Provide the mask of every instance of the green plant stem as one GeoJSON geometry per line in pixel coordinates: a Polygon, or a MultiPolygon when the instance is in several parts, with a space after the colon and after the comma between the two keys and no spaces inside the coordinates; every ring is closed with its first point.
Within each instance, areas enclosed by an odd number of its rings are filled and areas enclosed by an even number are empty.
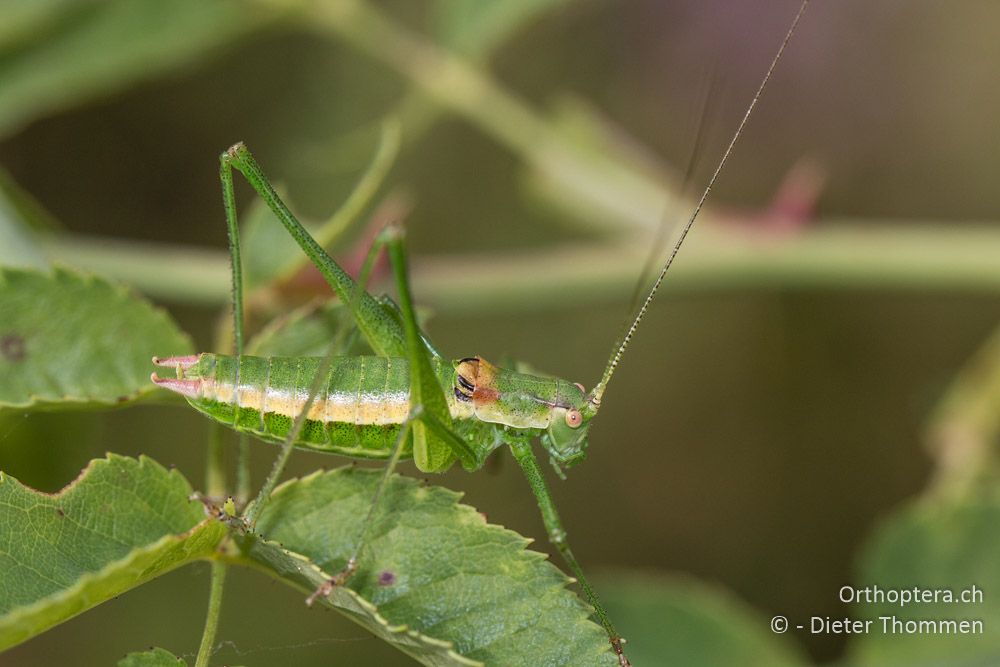
{"type": "Polygon", "coordinates": [[[95,272],[135,287],[151,296],[175,302],[216,307],[228,302],[231,297],[230,289],[231,279],[229,261],[225,253],[216,250],[187,246],[78,235],[63,235],[41,240],[46,256],[51,261],[95,272]]]}
{"type": "Polygon", "coordinates": [[[203,634],[194,667],[208,667],[210,658],[213,651],[220,613],[224,584],[227,572],[227,564],[214,560],[211,565],[211,583],[209,603],[203,634]]]}
{"type": "MultiPolygon", "coordinates": [[[[889,225],[875,221],[835,220],[786,236],[770,236],[745,227],[715,224],[706,217],[691,237],[668,282],[671,292],[788,288],[797,289],[854,289],[939,290],[1000,293],[1000,228],[995,224],[914,223],[889,225]]],[[[566,294],[584,295],[590,304],[625,299],[633,286],[649,248],[642,243],[565,244],[545,249],[513,253],[438,257],[425,255],[413,264],[415,300],[443,311],[464,312],[551,308],[573,304],[566,294]]],[[[221,305],[230,298],[228,262],[224,253],[147,243],[117,241],[80,236],[53,239],[44,246],[49,258],[120,280],[156,298],[177,302],[221,305]]]]}

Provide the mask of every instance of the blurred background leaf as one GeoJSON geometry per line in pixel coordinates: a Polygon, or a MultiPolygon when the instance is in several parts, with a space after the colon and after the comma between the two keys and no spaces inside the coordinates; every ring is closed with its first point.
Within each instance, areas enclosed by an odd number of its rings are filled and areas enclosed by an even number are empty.
{"type": "Polygon", "coordinates": [[[40,208],[33,205],[32,201],[4,171],[0,170],[0,265],[10,267],[22,267],[43,268],[47,266],[44,252],[40,246],[38,237],[39,223],[45,217],[40,208]]]}
{"type": "Polygon", "coordinates": [[[955,499],[924,498],[901,509],[885,520],[863,554],[856,584],[858,588],[877,587],[883,590],[946,589],[958,596],[963,590],[979,589],[979,600],[918,602],[903,606],[897,601],[874,601],[848,605],[850,616],[875,620],[875,631],[854,637],[850,645],[852,662],[860,666],[967,666],[995,664],[1000,658],[1000,640],[988,629],[1000,623],[1000,601],[988,592],[1000,589],[1000,505],[994,488],[987,494],[955,499]],[[892,617],[901,623],[924,620],[961,621],[980,621],[984,631],[971,633],[883,632],[880,617],[892,617]]]}
{"type": "Polygon", "coordinates": [[[249,4],[226,0],[215,2],[180,0],[164,3],[153,0],[50,0],[40,3],[29,0],[5,2],[0,44],[0,134],[10,134],[32,120],[97,96],[103,96],[192,62],[262,24],[268,14],[249,4]]]}
{"type": "Polygon", "coordinates": [[[793,667],[808,664],[792,639],[770,632],[769,621],[723,588],[685,577],[623,571],[604,574],[598,579],[608,610],[615,622],[629,629],[627,649],[630,660],[637,665],[684,665],[690,667],[711,667],[725,665],[772,667],[793,667]]]}
{"type": "Polygon", "coordinates": [[[352,336],[344,344],[345,356],[372,354],[371,350],[361,339],[346,307],[334,300],[308,304],[272,321],[248,342],[247,353],[256,356],[322,356],[328,353],[332,341],[337,340],[338,331],[348,326],[352,331],[346,335],[352,336]]]}

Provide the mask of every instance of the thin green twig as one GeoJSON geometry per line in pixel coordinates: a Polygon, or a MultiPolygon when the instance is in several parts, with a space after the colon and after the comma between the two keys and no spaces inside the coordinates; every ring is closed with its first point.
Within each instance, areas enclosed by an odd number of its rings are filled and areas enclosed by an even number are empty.
{"type": "MultiPolygon", "coordinates": [[[[775,236],[742,227],[714,225],[708,220],[692,237],[668,284],[672,292],[742,289],[852,289],[941,290],[995,293],[1000,289],[1000,226],[993,222],[976,225],[939,222],[895,224],[856,220],[830,221],[791,235],[775,236]]],[[[581,295],[591,304],[627,298],[648,248],[640,242],[611,244],[565,244],[544,249],[501,254],[420,257],[414,261],[413,281],[416,300],[442,311],[471,312],[482,309],[516,311],[573,305],[567,294],[581,295]]],[[[45,247],[50,259],[120,280],[156,298],[175,302],[220,305],[230,297],[228,263],[224,253],[157,244],[78,236],[52,239],[45,247]]]]}
{"type": "Polygon", "coordinates": [[[204,629],[196,660],[195,667],[208,667],[213,651],[220,613],[224,584],[227,572],[227,564],[214,560],[211,565],[211,583],[209,603],[204,629]]]}

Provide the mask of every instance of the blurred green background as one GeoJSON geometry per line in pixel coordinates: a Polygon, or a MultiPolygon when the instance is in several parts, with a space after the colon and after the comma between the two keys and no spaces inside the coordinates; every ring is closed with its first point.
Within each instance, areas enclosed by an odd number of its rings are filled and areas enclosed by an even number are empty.
{"type": "MultiPolygon", "coordinates": [[[[991,2],[919,3],[845,1],[812,5],[716,190],[700,233],[767,249],[832,229],[856,230],[828,250],[845,269],[812,275],[808,265],[776,272],[678,262],[615,377],[592,431],[589,460],[552,484],[576,553],[604,590],[613,589],[620,570],[684,574],[721,584],[758,610],[762,632],[770,616],[845,615],[836,591],[855,579],[857,553],[882,518],[927,487],[935,468],[926,446],[928,420],[957,372],[1000,321],[997,275],[961,269],[962,229],[981,222],[976,251],[1000,251],[996,160],[1000,5],[991,2]],[[814,201],[804,185],[804,214],[781,217],[768,208],[788,172],[805,158],[826,178],[814,201]],[[894,243],[893,231],[919,230],[919,243],[894,243]]],[[[407,221],[417,298],[432,311],[428,332],[447,356],[511,357],[590,387],[597,380],[626,316],[643,255],[663,215],[604,179],[613,200],[654,213],[643,223],[596,211],[578,189],[548,187],[516,136],[422,96],[420,86],[385,60],[396,49],[359,23],[340,28],[266,3],[100,2],[77,0],[0,6],[0,147],[0,165],[70,233],[52,251],[64,264],[120,251],[94,237],[208,248],[216,267],[226,244],[216,155],[237,140],[245,141],[302,214],[317,220],[335,210],[369,161],[381,117],[402,110],[404,145],[385,192],[404,187],[414,205],[407,221]],[[574,281],[545,273],[510,276],[538,288],[504,291],[505,271],[517,272],[517,259],[550,253],[574,281]],[[501,296],[479,293],[474,271],[484,255],[501,296]],[[578,273],[609,276],[596,286],[578,273]]],[[[677,193],[704,108],[703,135],[687,194],[704,185],[796,9],[798,2],[543,0],[497,3],[494,13],[456,1],[371,3],[381,17],[424,44],[442,44],[472,63],[573,143],[573,127],[559,109],[584,109],[588,132],[598,127],[616,148],[593,153],[677,193]]],[[[109,413],[9,414],[0,423],[0,469],[42,490],[57,491],[104,451],[149,455],[200,483],[207,422],[189,409],[146,406],[109,413]]],[[[126,652],[155,644],[192,658],[205,612],[208,566],[188,567],[91,611],[1,656],[1,665],[109,664],[126,652]]],[[[253,573],[236,570],[229,579],[223,610],[219,664],[412,664],[335,614],[305,610],[300,594],[253,573]]],[[[501,453],[486,473],[451,472],[434,482],[465,491],[467,502],[549,551],[531,494],[514,464],[501,453]]],[[[151,292],[207,350],[228,289],[224,273],[211,297],[151,292]]],[[[796,635],[816,661],[836,661],[844,649],[843,637],[796,635]]],[[[301,452],[292,457],[294,475],[344,461],[301,452]]],[[[257,442],[252,449],[258,483],[275,450],[257,442]]],[[[671,224],[690,204],[665,215],[671,224]]]]}

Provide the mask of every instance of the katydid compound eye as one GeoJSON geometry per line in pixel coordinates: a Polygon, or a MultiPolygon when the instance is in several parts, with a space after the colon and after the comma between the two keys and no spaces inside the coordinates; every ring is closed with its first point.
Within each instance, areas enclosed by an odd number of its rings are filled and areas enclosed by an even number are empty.
{"type": "Polygon", "coordinates": [[[565,420],[568,426],[575,428],[579,427],[582,423],[582,415],[578,410],[574,409],[569,409],[565,414],[565,420]]]}

